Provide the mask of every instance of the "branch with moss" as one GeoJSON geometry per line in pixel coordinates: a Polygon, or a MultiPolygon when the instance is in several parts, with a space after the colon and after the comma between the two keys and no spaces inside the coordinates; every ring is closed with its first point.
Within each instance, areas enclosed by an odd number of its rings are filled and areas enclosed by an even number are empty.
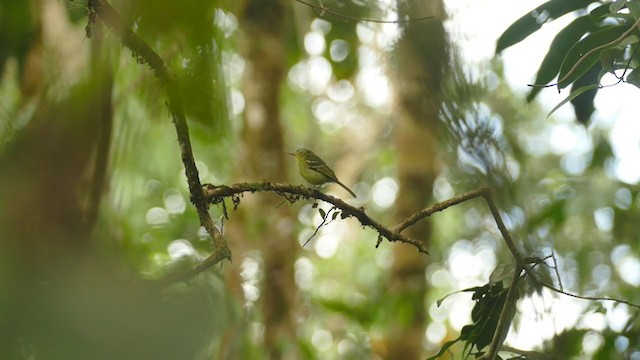
{"type": "Polygon", "coordinates": [[[107,1],[101,0],[88,0],[89,21],[86,28],[87,37],[91,38],[93,25],[97,20],[101,21],[115,34],[120,37],[122,44],[130,50],[140,64],[147,64],[151,69],[161,85],[167,91],[168,105],[176,131],[180,150],[190,193],[190,198],[197,211],[200,222],[212,239],[214,246],[213,252],[207,260],[213,265],[225,259],[231,260],[231,252],[226,242],[216,228],[208,212],[208,204],[203,191],[194,158],[185,114],[180,93],[180,85],[177,77],[157,53],[147,45],[145,41],[132,31],[130,27],[107,1]]]}
{"type": "Polygon", "coordinates": [[[340,215],[341,219],[354,218],[358,220],[362,226],[371,228],[379,234],[378,239],[378,243],[384,238],[391,242],[400,242],[409,244],[414,246],[419,252],[429,254],[421,241],[409,238],[399,233],[384,226],[366,214],[365,209],[361,207],[357,208],[349,204],[338,198],[323,193],[316,189],[297,185],[266,182],[260,182],[258,183],[240,183],[228,186],[216,186],[209,184],[205,184],[205,195],[210,203],[215,204],[223,203],[225,198],[231,198],[235,206],[239,205],[241,195],[247,192],[251,193],[260,192],[273,192],[281,196],[291,203],[304,199],[309,199],[320,200],[330,204],[340,211],[340,215]]]}
{"type": "Polygon", "coordinates": [[[165,282],[186,281],[225,259],[231,260],[231,252],[221,233],[217,230],[208,212],[209,203],[220,203],[227,196],[239,201],[239,194],[246,192],[271,191],[278,193],[291,201],[303,198],[315,198],[332,204],[341,211],[342,218],[354,217],[365,227],[370,227],[377,231],[381,240],[382,236],[392,242],[398,241],[414,245],[420,252],[428,253],[421,242],[391,231],[368,216],[362,208],[358,209],[336,198],[322,193],[317,190],[285,184],[262,183],[252,184],[238,184],[231,186],[202,186],[194,159],[185,115],[180,94],[179,81],[160,56],[137,35],[131,29],[111,5],[105,0],[88,0],[89,21],[86,30],[88,39],[92,36],[92,26],[97,20],[101,21],[115,34],[120,37],[123,45],[131,50],[138,63],[148,65],[167,92],[169,108],[176,131],[189,188],[191,201],[197,210],[201,224],[212,238],[214,245],[213,253],[194,268],[184,273],[172,275],[162,280],[165,282]]]}
{"type": "MultiPolygon", "coordinates": [[[[92,37],[92,26],[97,20],[101,21],[115,34],[120,37],[123,45],[131,50],[139,63],[148,65],[167,93],[169,110],[176,130],[182,160],[187,178],[191,201],[197,210],[200,222],[212,239],[214,248],[210,256],[188,271],[177,274],[172,274],[162,280],[163,285],[181,281],[186,281],[226,259],[231,260],[231,252],[225,240],[215,226],[208,212],[209,204],[222,204],[226,214],[225,199],[231,198],[235,207],[239,205],[243,193],[274,192],[291,202],[307,199],[316,199],[332,204],[334,211],[339,211],[342,219],[352,217],[357,219],[363,227],[370,227],[378,233],[378,245],[384,237],[391,242],[401,242],[415,246],[419,252],[429,254],[421,241],[405,237],[401,232],[421,220],[435,213],[469,200],[480,197],[484,198],[500,232],[515,261],[515,272],[488,351],[481,359],[494,359],[501,348],[510,327],[518,297],[517,290],[523,269],[534,283],[548,288],[561,294],[589,300],[604,300],[620,302],[635,307],[639,306],[625,301],[609,298],[586,297],[570,294],[540,282],[534,272],[529,267],[529,263],[516,246],[500,215],[489,188],[479,188],[434,205],[417,212],[393,228],[389,229],[368,216],[363,208],[357,208],[339,199],[323,193],[316,189],[286,184],[278,184],[269,182],[253,183],[242,183],[229,186],[216,186],[208,184],[202,186],[194,159],[188,128],[181,98],[179,81],[176,76],[157,53],[150,48],[140,37],[136,35],[109,3],[103,0],[88,0],[89,21],[86,28],[88,37],[92,37]]],[[[337,15],[329,9],[322,6],[320,10],[337,15]]],[[[298,0],[301,4],[309,4],[298,0]]],[[[368,21],[372,19],[358,19],[368,21]]]]}
{"type": "Polygon", "coordinates": [[[368,22],[386,24],[400,24],[434,19],[434,16],[427,16],[415,18],[408,19],[388,20],[384,20],[361,17],[351,16],[334,10],[328,7],[324,6],[321,1],[319,4],[314,4],[306,1],[300,0],[295,0],[299,3],[307,6],[312,9],[317,16],[322,17],[324,13],[332,15],[339,19],[358,22],[368,22]]]}

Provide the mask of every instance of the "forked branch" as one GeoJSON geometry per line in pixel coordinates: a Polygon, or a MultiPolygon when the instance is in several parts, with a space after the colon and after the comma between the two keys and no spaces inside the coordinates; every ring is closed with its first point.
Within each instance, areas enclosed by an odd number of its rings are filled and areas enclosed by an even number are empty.
{"type": "Polygon", "coordinates": [[[213,254],[207,259],[213,264],[226,259],[231,260],[231,252],[226,242],[216,228],[208,212],[208,204],[204,196],[197,168],[195,164],[185,113],[183,108],[178,79],[161,57],[136,34],[130,28],[112,6],[106,0],[89,0],[87,5],[89,13],[89,22],[87,26],[87,36],[91,38],[91,29],[95,21],[100,20],[115,34],[120,37],[122,44],[130,50],[140,63],[145,63],[150,67],[161,84],[166,90],[169,108],[176,131],[182,160],[184,166],[190,193],[191,200],[197,211],[200,222],[212,239],[214,246],[213,254]]]}
{"type": "Polygon", "coordinates": [[[338,198],[323,193],[316,189],[289,184],[283,184],[268,182],[261,182],[257,183],[240,183],[229,186],[216,186],[205,183],[205,195],[210,203],[221,203],[225,198],[229,197],[234,198],[234,203],[238,203],[240,195],[247,192],[251,193],[260,192],[275,192],[289,201],[293,202],[303,199],[315,199],[324,201],[332,205],[341,211],[341,219],[352,217],[358,220],[363,227],[369,227],[375,230],[380,236],[385,238],[391,242],[400,242],[409,244],[414,246],[419,252],[427,254],[429,253],[421,241],[409,238],[399,233],[384,226],[369,216],[362,207],[358,208],[349,204],[338,198]]]}

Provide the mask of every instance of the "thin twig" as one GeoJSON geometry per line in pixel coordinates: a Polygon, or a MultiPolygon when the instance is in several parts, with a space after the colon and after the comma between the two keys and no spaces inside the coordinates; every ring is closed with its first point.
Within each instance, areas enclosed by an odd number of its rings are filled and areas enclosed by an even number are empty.
{"type": "Polygon", "coordinates": [[[551,254],[554,264],[554,266],[553,266],[556,276],[558,280],[559,286],[562,291],[564,290],[561,278],[558,267],[558,263],[555,255],[555,251],[554,253],[553,249],[551,254]]]}
{"type": "Polygon", "coordinates": [[[622,75],[620,77],[620,81],[624,80],[624,78],[627,72],[630,68],[630,64],[635,57],[636,52],[637,54],[638,47],[640,44],[640,42],[636,42],[634,49],[630,55],[627,63],[624,70],[622,75]]]}
{"type": "MultiPolygon", "coordinates": [[[[339,18],[347,20],[359,22],[359,21],[366,22],[378,23],[387,24],[398,24],[421,21],[427,20],[434,19],[434,16],[429,16],[410,19],[386,20],[382,20],[369,18],[357,17],[344,14],[326,7],[320,3],[320,5],[314,4],[301,0],[296,0],[297,2],[305,5],[311,8],[315,11],[318,10],[322,12],[325,12],[339,18]]],[[[316,12],[317,16],[322,16],[320,13],[316,12]]]]}
{"type": "Polygon", "coordinates": [[[450,207],[475,198],[483,197],[485,193],[491,193],[488,187],[482,187],[462,194],[441,202],[435,204],[429,207],[419,211],[408,217],[393,228],[393,231],[399,233],[411,226],[420,220],[431,215],[436,212],[442,211],[450,207]]]}
{"type": "Polygon", "coordinates": [[[546,287],[561,294],[585,300],[604,301],[612,301],[625,304],[633,307],[640,308],[640,306],[627,301],[606,297],[596,297],[575,295],[556,288],[539,280],[537,276],[526,264],[525,259],[516,246],[502,219],[499,211],[492,197],[491,192],[488,188],[481,188],[482,194],[486,201],[497,225],[510,251],[516,262],[516,272],[513,280],[510,286],[509,293],[505,302],[505,307],[501,313],[499,323],[493,336],[489,352],[484,355],[480,358],[485,360],[494,359],[504,342],[509,325],[510,326],[513,316],[512,312],[518,299],[517,296],[517,286],[520,278],[520,274],[523,269],[533,282],[537,285],[546,287]]]}
{"type": "Polygon", "coordinates": [[[632,303],[628,301],[609,297],[586,296],[569,293],[563,290],[557,288],[549,284],[542,282],[540,282],[541,285],[547,288],[560,294],[580,299],[584,300],[597,301],[610,301],[625,304],[631,307],[640,309],[640,305],[632,303]]]}
{"type": "Polygon", "coordinates": [[[305,247],[311,240],[317,234],[321,227],[325,225],[328,219],[330,214],[336,209],[336,207],[332,207],[330,210],[325,213],[322,221],[316,228],[314,232],[306,241],[303,245],[302,247],[305,247]]]}
{"type": "Polygon", "coordinates": [[[491,192],[488,188],[481,188],[485,190],[482,193],[483,198],[485,199],[496,224],[505,242],[516,262],[516,266],[525,266],[524,258],[516,246],[509,232],[493,199],[491,192]]]}
{"type": "Polygon", "coordinates": [[[205,195],[209,202],[215,204],[227,197],[231,197],[246,192],[274,192],[290,201],[295,201],[301,198],[316,199],[329,203],[341,210],[341,218],[345,219],[349,217],[354,217],[365,227],[369,227],[373,229],[390,242],[400,242],[412,245],[421,253],[429,254],[422,241],[409,238],[379,223],[367,215],[363,207],[357,208],[349,204],[338,198],[325,194],[314,188],[307,187],[288,184],[283,184],[268,182],[260,182],[258,183],[239,183],[228,186],[216,186],[209,184],[204,184],[205,195]]]}
{"type": "Polygon", "coordinates": [[[528,351],[517,349],[506,345],[502,345],[501,351],[505,351],[519,355],[523,357],[523,359],[551,360],[556,358],[554,356],[548,355],[535,351],[528,351]]]}

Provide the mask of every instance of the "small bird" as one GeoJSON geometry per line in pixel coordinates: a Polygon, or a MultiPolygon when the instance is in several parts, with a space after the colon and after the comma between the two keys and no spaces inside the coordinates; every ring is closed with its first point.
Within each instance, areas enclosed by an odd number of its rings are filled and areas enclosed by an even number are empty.
{"type": "Polygon", "coordinates": [[[341,186],[355,198],[356,198],[355,193],[337,179],[337,177],[332,169],[320,158],[310,150],[304,148],[300,148],[294,153],[288,153],[294,156],[296,161],[297,167],[300,174],[305,180],[313,185],[321,185],[329,182],[333,182],[341,186]]]}

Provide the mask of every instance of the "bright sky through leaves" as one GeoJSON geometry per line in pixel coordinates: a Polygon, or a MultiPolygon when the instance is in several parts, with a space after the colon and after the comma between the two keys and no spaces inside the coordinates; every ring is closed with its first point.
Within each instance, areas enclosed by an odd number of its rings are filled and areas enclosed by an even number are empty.
{"type": "MultiPolygon", "coordinates": [[[[481,64],[493,58],[495,41],[504,30],[517,19],[544,2],[540,0],[506,3],[495,0],[481,0],[483,1],[447,2],[449,13],[452,17],[449,27],[465,60],[481,64]]],[[[637,184],[640,180],[640,134],[640,125],[634,105],[640,95],[640,89],[632,85],[621,84],[599,91],[595,99],[596,111],[593,116],[591,128],[610,129],[609,136],[616,159],[608,169],[610,173],[621,181],[631,184],[637,184]]],[[[505,50],[502,56],[505,69],[506,79],[511,87],[524,98],[524,94],[529,91],[529,87],[554,35],[574,18],[566,16],[544,25],[541,29],[518,44],[505,50]]],[[[589,150],[591,145],[587,136],[583,136],[580,125],[575,122],[572,107],[566,104],[554,116],[558,124],[550,128],[552,142],[548,145],[555,150],[562,146],[558,140],[563,139],[573,146],[565,145],[564,153],[589,150]]],[[[565,89],[559,94],[555,88],[547,88],[540,93],[539,100],[548,112],[569,94],[569,89],[565,89]]],[[[580,169],[575,157],[567,162],[567,170],[572,173],[580,169]]],[[[616,80],[611,76],[604,76],[602,84],[613,84],[616,80]]]]}

